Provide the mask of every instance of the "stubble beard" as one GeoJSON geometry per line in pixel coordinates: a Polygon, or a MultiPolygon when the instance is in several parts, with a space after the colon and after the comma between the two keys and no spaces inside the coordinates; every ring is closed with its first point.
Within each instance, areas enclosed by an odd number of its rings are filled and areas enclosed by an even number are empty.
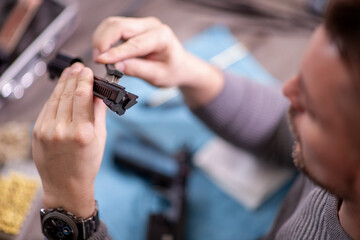
{"type": "Polygon", "coordinates": [[[306,167],[306,162],[303,154],[301,141],[296,127],[294,123],[294,118],[297,113],[297,111],[291,107],[290,108],[288,112],[288,121],[290,126],[290,130],[291,130],[294,136],[295,140],[293,147],[292,155],[294,164],[298,170],[305,174],[312,182],[336,196],[342,199],[346,199],[347,194],[346,196],[345,192],[338,189],[336,189],[321,183],[314,175],[309,172],[307,165],[306,167]]]}
{"type": "Polygon", "coordinates": [[[294,164],[297,169],[304,174],[312,181],[316,184],[320,186],[324,186],[323,185],[319,183],[315,177],[310,173],[306,165],[306,162],[303,153],[302,148],[302,144],[300,138],[300,136],[294,122],[294,118],[297,113],[297,110],[292,107],[291,106],[288,112],[288,120],[290,127],[290,129],[295,139],[295,140],[292,151],[292,155],[294,164]]]}
{"type": "Polygon", "coordinates": [[[305,164],[303,154],[301,150],[301,146],[299,141],[296,140],[293,145],[292,154],[294,164],[300,171],[305,172],[307,173],[307,169],[305,164]]]}
{"type": "Polygon", "coordinates": [[[292,151],[292,155],[294,164],[299,170],[307,175],[308,175],[308,172],[305,163],[302,151],[300,139],[299,135],[294,123],[294,117],[296,114],[297,113],[295,109],[291,107],[290,106],[288,113],[288,120],[290,127],[290,129],[295,139],[295,140],[292,151]]]}

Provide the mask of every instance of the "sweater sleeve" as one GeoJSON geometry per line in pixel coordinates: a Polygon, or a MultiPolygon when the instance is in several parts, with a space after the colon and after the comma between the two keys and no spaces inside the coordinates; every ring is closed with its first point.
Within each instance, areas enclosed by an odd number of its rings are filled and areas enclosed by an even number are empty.
{"type": "Polygon", "coordinates": [[[101,221],[99,227],[95,233],[88,239],[91,240],[110,240],[110,236],[109,238],[107,228],[105,224],[105,223],[101,221]]]}
{"type": "Polygon", "coordinates": [[[206,105],[192,110],[194,114],[218,135],[231,143],[252,153],[258,157],[268,162],[282,166],[292,166],[292,162],[291,151],[293,143],[293,138],[287,124],[287,120],[286,115],[288,107],[288,103],[284,96],[282,95],[278,86],[274,87],[266,86],[257,83],[246,79],[233,76],[229,74],[225,74],[225,83],[223,88],[218,96],[206,105]]]}

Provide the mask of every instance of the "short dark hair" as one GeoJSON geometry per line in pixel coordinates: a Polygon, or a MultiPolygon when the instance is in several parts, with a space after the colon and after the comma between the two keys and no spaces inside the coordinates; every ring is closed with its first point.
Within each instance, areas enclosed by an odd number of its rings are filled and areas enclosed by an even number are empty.
{"type": "Polygon", "coordinates": [[[360,0],[334,0],[330,1],[325,18],[325,27],[331,39],[335,44],[338,49],[339,53],[353,78],[354,77],[360,88],[360,0]]]}

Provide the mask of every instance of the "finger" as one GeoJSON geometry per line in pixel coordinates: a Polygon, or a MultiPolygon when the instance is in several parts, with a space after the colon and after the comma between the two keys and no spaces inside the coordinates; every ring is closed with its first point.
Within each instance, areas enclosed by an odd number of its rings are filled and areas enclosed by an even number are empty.
{"type": "Polygon", "coordinates": [[[41,129],[39,128],[44,125],[44,121],[46,114],[47,103],[45,103],[38,116],[36,120],[34,125],[33,130],[34,133],[39,133],[37,132],[41,129]]]}
{"type": "Polygon", "coordinates": [[[57,121],[62,122],[71,122],[73,117],[73,107],[74,95],[77,84],[79,72],[84,68],[83,64],[79,63],[74,63],[71,68],[71,72],[67,78],[66,81],[63,93],[62,93],[60,98],[59,105],[56,117],[57,121]]]}
{"type": "Polygon", "coordinates": [[[94,108],[95,126],[96,128],[107,125],[106,124],[106,110],[107,108],[103,101],[100,98],[96,98],[95,96],[94,100],[93,105],[94,103],[94,108]]]}
{"type": "Polygon", "coordinates": [[[165,25],[161,25],[156,27],[155,27],[150,30],[145,32],[130,39],[124,43],[116,47],[114,47],[102,54],[98,56],[96,60],[100,63],[114,63],[126,59],[136,57],[142,57],[150,54],[151,53],[160,52],[166,48],[168,43],[170,44],[172,32],[170,28],[165,25]]]}
{"type": "Polygon", "coordinates": [[[88,121],[93,122],[94,118],[93,99],[93,75],[92,71],[88,68],[83,68],[79,75],[78,82],[75,92],[73,111],[73,118],[74,122],[88,121]]]}
{"type": "Polygon", "coordinates": [[[121,39],[127,39],[131,38],[136,35],[143,33],[149,29],[161,24],[161,22],[157,19],[152,17],[146,18],[133,18],[115,17],[111,17],[106,19],[98,26],[93,35],[93,47],[101,53],[107,50],[121,39]]]}
{"type": "Polygon", "coordinates": [[[55,119],[60,97],[65,86],[67,76],[69,75],[71,71],[70,68],[66,68],[62,73],[55,87],[53,92],[50,97],[44,105],[41,110],[38,116],[34,125],[33,132],[35,134],[39,134],[42,128],[48,125],[46,122],[47,121],[49,122],[55,119]]]}
{"type": "Polygon", "coordinates": [[[155,86],[160,87],[165,87],[169,86],[169,83],[163,82],[163,79],[166,79],[165,74],[166,76],[166,68],[165,63],[156,61],[152,61],[138,58],[132,58],[134,59],[129,59],[119,63],[115,64],[116,68],[120,63],[121,67],[121,68],[125,69],[123,70],[126,75],[133,76],[140,78],[146,81],[155,86]]]}
{"type": "Polygon", "coordinates": [[[46,114],[49,119],[55,119],[56,117],[57,112],[60,99],[61,96],[64,90],[65,84],[66,84],[66,80],[69,75],[71,71],[71,69],[70,68],[66,68],[61,75],[53,91],[46,104],[46,114]]]}

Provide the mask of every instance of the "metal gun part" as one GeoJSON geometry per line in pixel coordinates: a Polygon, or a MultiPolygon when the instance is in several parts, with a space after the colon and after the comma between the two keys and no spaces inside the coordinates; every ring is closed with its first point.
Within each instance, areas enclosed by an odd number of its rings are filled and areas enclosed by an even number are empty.
{"type": "Polygon", "coordinates": [[[106,75],[110,77],[110,79],[108,79],[109,82],[114,83],[118,83],[119,79],[124,75],[124,73],[116,69],[115,65],[113,64],[105,64],[106,71],[106,75]]]}
{"type": "MultiPolygon", "coordinates": [[[[94,84],[93,88],[94,96],[101,98],[108,107],[119,115],[124,115],[125,111],[133,106],[137,103],[136,98],[137,100],[138,96],[126,91],[124,87],[120,85],[115,82],[111,82],[103,78],[94,75],[94,84]]],[[[80,58],[71,57],[62,53],[58,53],[48,64],[48,70],[51,80],[59,77],[65,68],[70,66],[76,62],[83,62],[80,58]]],[[[111,66],[110,67],[105,66],[107,70],[108,75],[118,79],[123,76],[123,73],[115,69],[115,66],[111,66]]]]}

